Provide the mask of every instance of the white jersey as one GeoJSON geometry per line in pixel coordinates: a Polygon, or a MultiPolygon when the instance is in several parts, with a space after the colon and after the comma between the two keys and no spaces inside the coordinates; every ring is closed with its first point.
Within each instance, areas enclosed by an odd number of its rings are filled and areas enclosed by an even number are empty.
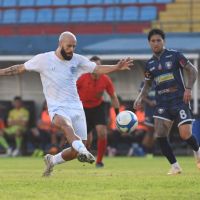
{"type": "Polygon", "coordinates": [[[24,63],[26,70],[31,71],[35,71],[40,73],[40,75],[43,87],[43,91],[47,102],[49,113],[52,119],[54,114],[58,113],[59,115],[59,110],[65,110],[69,108],[74,109],[83,109],[79,96],[77,91],[76,82],[78,78],[81,74],[94,72],[93,71],[96,66],[96,63],[92,62],[85,57],[74,53],[72,59],[69,61],[64,61],[59,59],[56,55],[54,51],[50,52],[37,55],[28,61],[24,63]]]}

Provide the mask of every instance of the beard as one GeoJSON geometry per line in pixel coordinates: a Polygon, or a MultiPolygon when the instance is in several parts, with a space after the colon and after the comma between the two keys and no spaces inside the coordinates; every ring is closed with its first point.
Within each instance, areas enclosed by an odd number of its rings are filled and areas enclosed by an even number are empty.
{"type": "Polygon", "coordinates": [[[73,55],[72,53],[72,55],[68,55],[63,48],[62,48],[60,52],[62,56],[65,60],[69,60],[68,61],[72,59],[73,55]]]}

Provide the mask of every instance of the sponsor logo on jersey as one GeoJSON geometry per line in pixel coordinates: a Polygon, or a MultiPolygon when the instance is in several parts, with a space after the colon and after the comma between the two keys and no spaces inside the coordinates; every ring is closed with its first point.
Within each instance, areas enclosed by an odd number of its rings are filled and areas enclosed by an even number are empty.
{"type": "Polygon", "coordinates": [[[70,69],[71,73],[74,74],[76,73],[76,67],[75,66],[71,66],[70,69]]]}
{"type": "Polygon", "coordinates": [[[165,63],[165,67],[168,69],[171,69],[172,67],[172,63],[173,62],[169,61],[165,63]]]}
{"type": "Polygon", "coordinates": [[[159,108],[158,111],[159,114],[163,114],[165,110],[164,108],[159,108]]]}
{"type": "Polygon", "coordinates": [[[165,56],[165,58],[169,58],[173,56],[174,55],[169,55],[165,56]]]}
{"type": "Polygon", "coordinates": [[[174,76],[173,73],[165,73],[167,74],[163,74],[155,78],[157,84],[159,84],[167,81],[174,80],[174,76]]]}
{"type": "Polygon", "coordinates": [[[154,63],[154,60],[152,60],[147,63],[151,64],[154,63]]]}

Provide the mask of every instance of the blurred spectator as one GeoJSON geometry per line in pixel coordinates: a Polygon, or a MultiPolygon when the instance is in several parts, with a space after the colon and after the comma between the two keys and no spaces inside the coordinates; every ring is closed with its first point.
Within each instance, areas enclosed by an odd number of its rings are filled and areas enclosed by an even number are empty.
{"type": "MultiPolygon", "coordinates": [[[[43,106],[39,121],[37,123],[37,127],[31,129],[31,134],[30,139],[35,149],[32,155],[33,156],[43,156],[44,152],[46,152],[49,147],[50,147],[49,151],[53,154],[56,154],[59,150],[59,148],[57,146],[57,135],[59,132],[59,131],[51,122],[47,107],[46,100],[43,105],[43,106]]],[[[62,136],[62,143],[64,139],[63,133],[62,136]]]]}
{"type": "Polygon", "coordinates": [[[131,155],[140,156],[144,156],[145,154],[143,146],[142,148],[142,143],[145,136],[148,130],[148,128],[145,124],[145,113],[143,107],[139,107],[135,112],[136,115],[138,119],[138,125],[135,130],[134,130],[132,134],[133,134],[133,142],[130,149],[129,148],[128,156],[133,156],[131,155]]]}
{"type": "Polygon", "coordinates": [[[6,150],[6,154],[11,154],[8,152],[12,150],[9,149],[9,146],[7,142],[3,136],[3,134],[4,136],[3,131],[5,127],[5,124],[3,119],[1,117],[0,119],[0,145],[6,150]]]}
{"type": "MultiPolygon", "coordinates": [[[[108,143],[107,150],[108,156],[115,156],[117,153],[117,148],[119,144],[121,141],[121,134],[118,130],[116,126],[116,114],[115,109],[112,105],[109,110],[108,128],[109,132],[108,133],[108,143]]],[[[120,104],[119,111],[120,112],[125,110],[126,108],[121,97],[118,96],[119,104],[120,104]]]]}
{"type": "MultiPolygon", "coordinates": [[[[116,129],[116,115],[117,117],[115,109],[111,104],[111,106],[109,110],[109,114],[108,125],[108,129],[111,130],[111,131],[116,129]]],[[[118,96],[118,100],[120,105],[119,108],[119,112],[123,111],[125,110],[125,106],[123,104],[122,100],[120,96],[118,96]]]]}
{"type": "Polygon", "coordinates": [[[21,154],[21,152],[22,138],[24,133],[27,129],[27,127],[29,119],[29,111],[25,108],[24,108],[21,97],[18,97],[18,96],[14,98],[13,105],[14,108],[9,111],[7,122],[8,126],[5,128],[0,133],[0,143],[6,150],[6,155],[9,156],[17,156],[21,154]],[[4,136],[5,136],[9,138],[14,136],[16,145],[14,151],[12,151],[12,149],[10,145],[6,141],[4,136]]]}

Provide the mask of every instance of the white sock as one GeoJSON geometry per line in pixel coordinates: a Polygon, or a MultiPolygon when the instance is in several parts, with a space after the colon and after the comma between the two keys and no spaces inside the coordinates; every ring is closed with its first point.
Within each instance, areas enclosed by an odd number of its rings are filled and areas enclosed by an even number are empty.
{"type": "Polygon", "coordinates": [[[65,162],[65,161],[62,157],[62,152],[59,153],[53,156],[52,161],[54,165],[60,164],[65,162]]]}
{"type": "Polygon", "coordinates": [[[85,146],[82,142],[81,140],[76,140],[72,142],[72,146],[77,152],[82,153],[83,151],[87,151],[86,147],[85,146]]]}
{"type": "Polygon", "coordinates": [[[200,160],[200,146],[198,150],[199,151],[193,151],[194,153],[195,158],[199,160],[200,160]]]}
{"type": "Polygon", "coordinates": [[[178,162],[175,163],[174,164],[173,162],[172,167],[176,168],[180,168],[180,166],[178,162]]]}

